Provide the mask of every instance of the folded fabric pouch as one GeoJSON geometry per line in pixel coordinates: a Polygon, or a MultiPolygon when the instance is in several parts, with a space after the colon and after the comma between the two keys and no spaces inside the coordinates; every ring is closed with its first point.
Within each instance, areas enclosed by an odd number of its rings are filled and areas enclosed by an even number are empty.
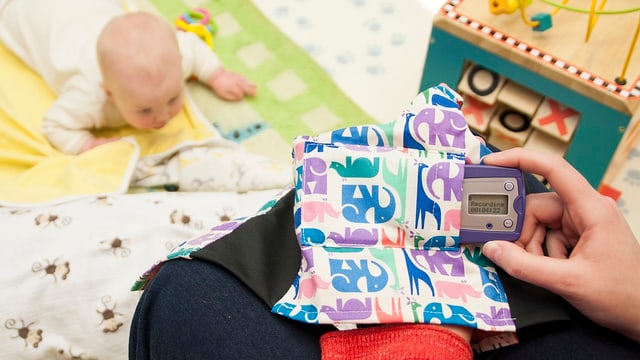
{"type": "MultiPolygon", "coordinates": [[[[311,137],[299,137],[294,142],[295,188],[282,193],[252,217],[229,222],[179,246],[168,257],[198,258],[222,265],[236,275],[270,306],[274,313],[311,324],[333,324],[341,328],[360,324],[407,323],[456,324],[476,329],[476,351],[516,343],[515,327],[567,317],[557,306],[542,307],[551,297],[535,288],[516,282],[518,289],[516,309],[522,317],[514,316],[504,288],[493,264],[481,254],[481,244],[459,244],[459,222],[465,162],[478,163],[480,158],[490,151],[469,131],[460,110],[460,96],[443,84],[419,94],[397,120],[386,124],[353,127],[311,137]]],[[[133,289],[142,289],[158,269],[160,262],[141,277],[133,289]]]]}
{"type": "Polygon", "coordinates": [[[314,137],[300,137],[294,141],[294,165],[297,175],[296,181],[295,224],[302,255],[302,264],[291,288],[273,307],[274,312],[302,321],[343,325],[379,323],[417,322],[461,325],[488,331],[513,332],[515,327],[504,290],[493,266],[481,253],[479,246],[459,246],[459,230],[465,158],[468,152],[470,162],[488,152],[469,130],[460,110],[459,95],[442,85],[421,93],[397,120],[391,123],[342,129],[314,137]]]}

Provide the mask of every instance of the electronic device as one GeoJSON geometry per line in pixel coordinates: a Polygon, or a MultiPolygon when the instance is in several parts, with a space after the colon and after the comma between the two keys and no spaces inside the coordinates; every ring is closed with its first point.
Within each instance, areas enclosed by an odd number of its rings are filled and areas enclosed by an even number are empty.
{"type": "Polygon", "coordinates": [[[522,171],[518,169],[485,165],[465,165],[465,170],[463,188],[463,196],[461,210],[460,237],[460,243],[479,243],[494,240],[503,240],[516,241],[520,236],[524,219],[525,205],[525,190],[522,171]]]}

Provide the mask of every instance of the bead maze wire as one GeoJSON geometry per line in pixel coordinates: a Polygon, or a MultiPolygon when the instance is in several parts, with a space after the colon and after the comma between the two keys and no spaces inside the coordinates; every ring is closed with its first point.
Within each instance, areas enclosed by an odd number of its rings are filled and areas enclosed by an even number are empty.
{"type": "MultiPolygon", "coordinates": [[[[523,22],[528,26],[532,27],[534,31],[546,31],[552,27],[551,17],[561,10],[584,14],[588,14],[587,29],[585,35],[585,42],[588,42],[598,20],[598,17],[602,15],[618,15],[640,12],[640,6],[621,9],[604,9],[608,0],[603,0],[598,4],[598,0],[592,0],[588,9],[567,5],[568,0],[564,0],[560,2],[549,0],[539,0],[540,2],[554,7],[553,13],[539,13],[528,19],[526,13],[526,9],[532,2],[532,0],[494,0],[489,2],[490,11],[495,15],[506,13],[512,13],[519,9],[520,16],[523,22]]],[[[625,85],[627,82],[625,78],[628,67],[635,49],[640,31],[640,13],[638,17],[638,22],[631,42],[620,74],[614,81],[619,85],[625,85]]]]}

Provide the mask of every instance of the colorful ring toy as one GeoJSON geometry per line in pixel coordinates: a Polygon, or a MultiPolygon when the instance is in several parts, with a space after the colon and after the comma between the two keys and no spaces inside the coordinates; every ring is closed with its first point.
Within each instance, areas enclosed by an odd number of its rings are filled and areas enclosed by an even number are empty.
{"type": "Polygon", "coordinates": [[[217,26],[210,15],[209,11],[203,8],[199,8],[193,11],[189,11],[176,18],[174,21],[175,26],[180,30],[194,33],[204,41],[205,41],[210,48],[213,49],[213,36],[217,31],[217,26]]]}

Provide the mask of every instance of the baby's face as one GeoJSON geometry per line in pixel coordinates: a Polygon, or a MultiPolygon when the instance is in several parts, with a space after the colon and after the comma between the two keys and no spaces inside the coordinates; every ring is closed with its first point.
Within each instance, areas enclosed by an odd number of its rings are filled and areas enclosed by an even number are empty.
{"type": "Polygon", "coordinates": [[[167,67],[165,73],[160,77],[151,80],[142,76],[137,76],[115,80],[111,90],[111,98],[115,105],[126,122],[134,128],[143,129],[159,129],[163,127],[180,112],[183,104],[183,91],[184,83],[180,66],[167,67]]]}

